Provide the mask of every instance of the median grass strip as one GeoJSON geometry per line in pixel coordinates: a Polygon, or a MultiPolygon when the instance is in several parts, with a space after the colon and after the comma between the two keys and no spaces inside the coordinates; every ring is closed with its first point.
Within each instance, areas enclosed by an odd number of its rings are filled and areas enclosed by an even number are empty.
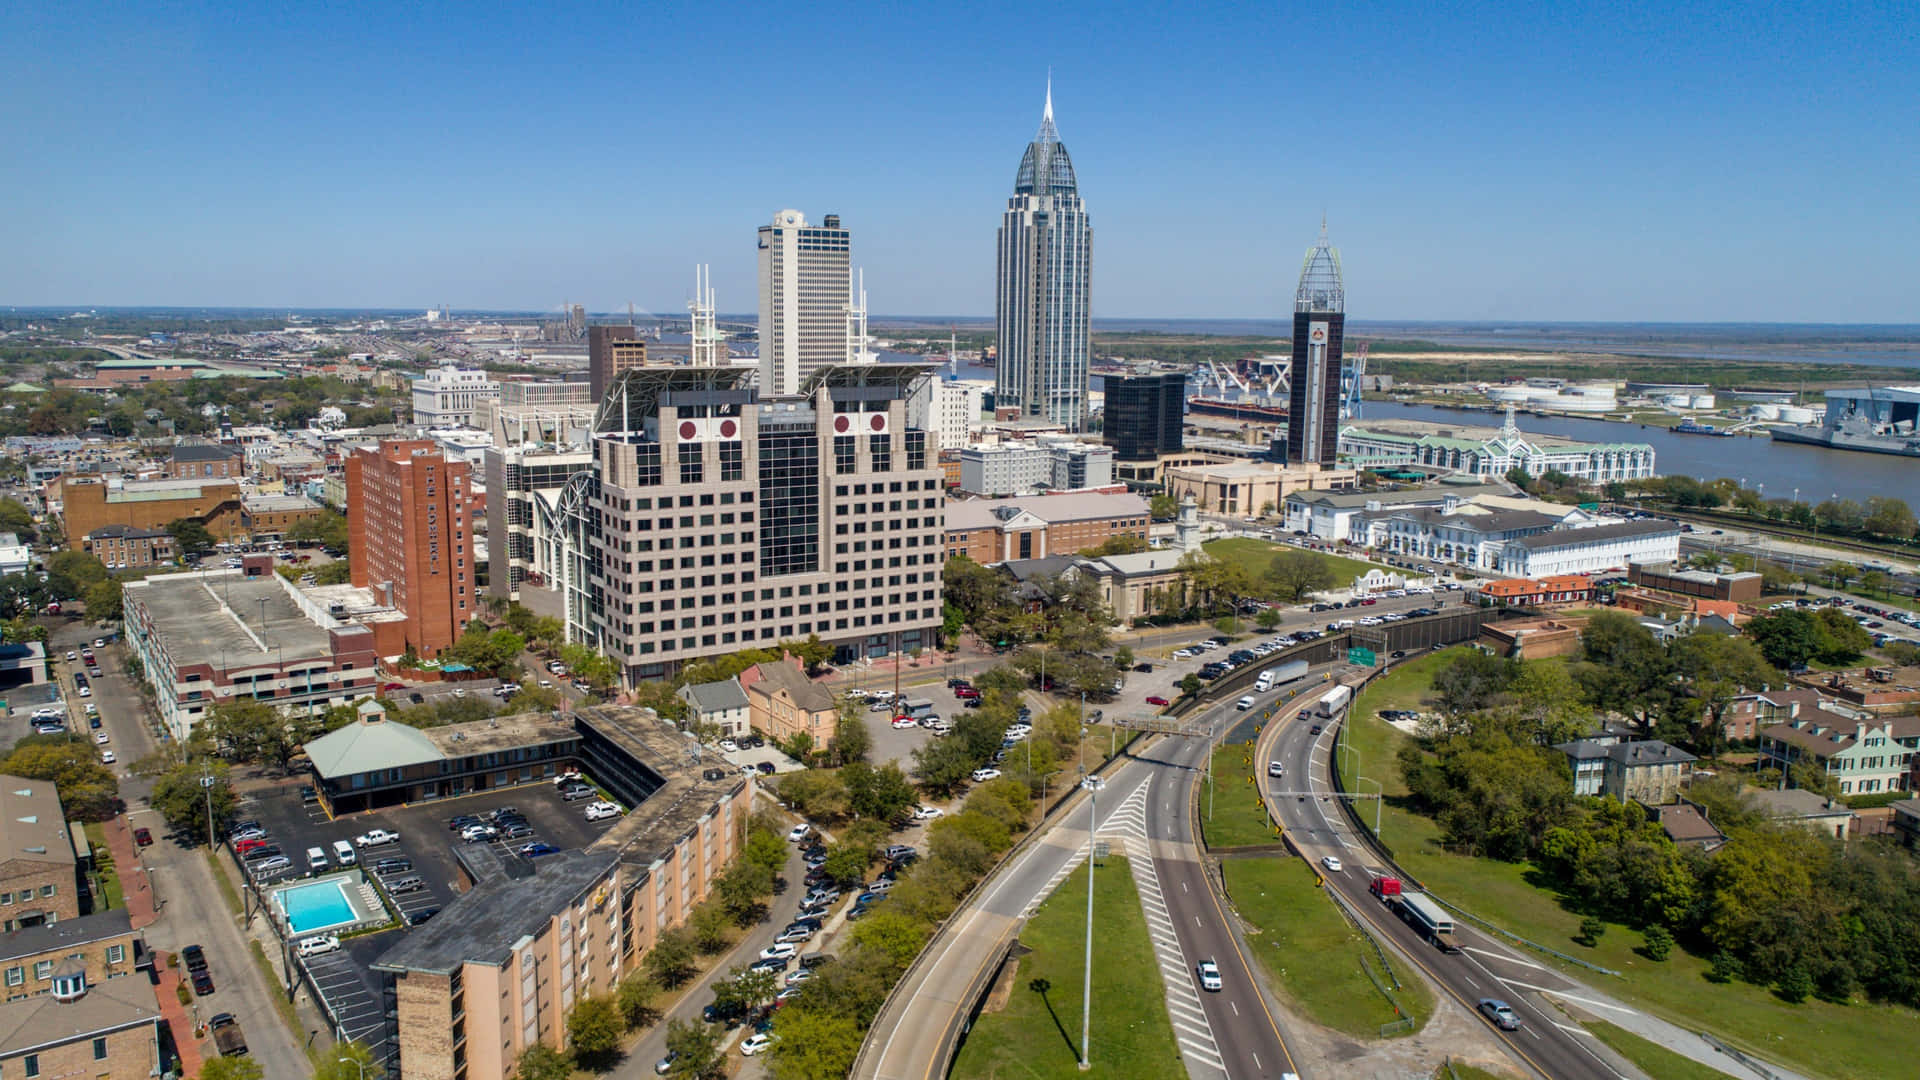
{"type": "Polygon", "coordinates": [[[1302,1013],[1316,1023],[1359,1039],[1379,1039],[1382,1027],[1413,1015],[1414,1028],[1396,1030],[1394,1036],[1411,1034],[1432,1015],[1432,997],[1413,973],[1397,970],[1403,989],[1393,990],[1370,943],[1344,917],[1316,883],[1315,872],[1296,858],[1225,859],[1221,864],[1226,889],[1241,920],[1249,927],[1248,944],[1279,990],[1302,1013]],[[1364,958],[1400,1004],[1396,1009],[1361,968],[1364,958]]]}
{"type": "Polygon", "coordinates": [[[1531,958],[1557,967],[1603,991],[1692,1030],[1707,1030],[1736,1046],[1814,1077],[1869,1077],[1905,1075],[1911,1071],[1911,1053],[1900,1041],[1885,1038],[1888,1030],[1911,1030],[1920,1019],[1920,1011],[1893,1005],[1831,1003],[1814,998],[1789,1006],[1766,988],[1735,980],[1721,983],[1708,980],[1709,960],[1676,947],[1663,962],[1653,962],[1638,953],[1643,940],[1638,930],[1611,922],[1595,946],[1576,945],[1582,916],[1565,906],[1532,865],[1447,853],[1436,821],[1408,809],[1395,755],[1408,737],[1376,716],[1380,708],[1417,708],[1448,652],[1418,659],[1377,680],[1357,700],[1344,738],[1359,751],[1359,774],[1382,781],[1386,795],[1380,835],[1398,863],[1437,894],[1498,926],[1537,943],[1622,973],[1617,980],[1530,950],[1531,958]]]}
{"type": "Polygon", "coordinates": [[[94,866],[94,877],[98,887],[98,893],[95,898],[95,911],[125,908],[124,892],[112,855],[105,839],[103,826],[99,823],[87,823],[84,827],[85,835],[92,853],[94,866]]]}
{"type": "Polygon", "coordinates": [[[963,1080],[974,1078],[1069,1078],[1086,1076],[1156,1080],[1185,1075],[1165,1004],[1160,972],[1126,859],[1117,856],[1100,859],[1094,878],[1094,951],[1090,1070],[1083,1074],[1078,1068],[1086,923],[1087,869],[1084,865],[1058,887],[1021,931],[1019,941],[1033,952],[1020,957],[1006,1003],[996,1011],[982,1013],[960,1047],[950,1076],[963,1080]]]}
{"type": "MultiPolygon", "coordinates": [[[[1215,849],[1279,843],[1280,837],[1270,823],[1256,783],[1256,770],[1251,758],[1253,743],[1220,745],[1213,753],[1213,792],[1203,782],[1199,795],[1199,813],[1203,837],[1208,848],[1215,849]]],[[[1264,773],[1264,764],[1258,771],[1264,773]]]]}
{"type": "Polygon", "coordinates": [[[1652,1076],[1665,1080],[1724,1080],[1725,1073],[1677,1053],[1605,1021],[1593,1021],[1583,1025],[1607,1045],[1652,1076]]]}

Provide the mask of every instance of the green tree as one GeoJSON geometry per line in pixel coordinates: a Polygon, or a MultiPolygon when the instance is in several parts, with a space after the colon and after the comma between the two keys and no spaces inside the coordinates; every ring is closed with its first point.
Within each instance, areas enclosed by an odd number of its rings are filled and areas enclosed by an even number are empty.
{"type": "Polygon", "coordinates": [[[568,1043],[576,1062],[590,1068],[602,1068],[611,1064],[620,1051],[624,1027],[618,1010],[612,998],[606,995],[593,995],[577,1001],[566,1021],[568,1043]]]}
{"type": "Polygon", "coordinates": [[[713,1080],[725,1074],[725,1058],[720,1049],[720,1032],[704,1025],[684,1022],[676,1018],[669,1021],[665,1043],[674,1060],[666,1075],[687,1080],[713,1080]]]}
{"type": "Polygon", "coordinates": [[[809,672],[817,671],[824,667],[833,654],[833,647],[823,642],[817,633],[811,633],[807,638],[783,641],[778,643],[779,649],[791,656],[798,658],[809,672]]]}
{"type": "Polygon", "coordinates": [[[271,762],[284,766],[297,748],[286,719],[274,706],[255,699],[238,697],[216,702],[209,710],[206,718],[193,732],[193,738],[212,744],[230,759],[248,762],[271,762]]]}
{"type": "Polygon", "coordinates": [[[177,548],[183,555],[192,556],[202,555],[212,550],[215,546],[216,541],[203,522],[194,518],[181,518],[170,522],[165,528],[174,539],[177,548]]]}
{"type": "Polygon", "coordinates": [[[38,540],[37,528],[31,511],[19,501],[9,498],[0,499],[0,531],[14,532],[22,541],[30,544],[38,540]]]}
{"type": "Polygon", "coordinates": [[[0,760],[0,773],[50,782],[55,786],[67,815],[86,821],[105,821],[120,812],[117,782],[112,772],[98,762],[89,743],[64,736],[29,736],[18,740],[10,753],[0,760]]]}
{"type": "Polygon", "coordinates": [[[1203,684],[1197,674],[1189,673],[1181,679],[1179,686],[1183,694],[1191,696],[1198,693],[1201,689],[1203,684]]]}
{"type": "Polygon", "coordinates": [[[1604,611],[1592,617],[1582,635],[1582,657],[1585,662],[1578,675],[1595,707],[1636,717],[1646,727],[1652,729],[1658,712],[1677,689],[1672,677],[1672,665],[1664,647],[1651,631],[1626,614],[1604,611]]]}
{"type": "Polygon", "coordinates": [[[841,769],[841,778],[847,790],[850,808],[855,815],[876,821],[891,822],[902,819],[917,801],[917,793],[897,763],[889,762],[875,768],[858,761],[841,769]]]}
{"type": "Polygon", "coordinates": [[[213,1058],[204,1062],[198,1074],[199,1080],[264,1080],[264,1071],[262,1066],[252,1058],[247,1056],[233,1057],[222,1056],[213,1058]]]}
{"type": "Polygon", "coordinates": [[[1821,608],[1815,617],[1819,635],[1815,659],[1831,664],[1848,663],[1857,660],[1872,647],[1871,637],[1865,628],[1838,608],[1821,608]]]}
{"type": "Polygon", "coordinates": [[[1811,613],[1797,608],[1759,615],[1751,619],[1743,629],[1744,635],[1755,643],[1766,661],[1777,668],[1791,670],[1805,666],[1822,647],[1822,632],[1819,624],[1811,613]]]}
{"type": "Polygon", "coordinates": [[[1797,1004],[1803,1001],[1814,992],[1813,980],[1805,965],[1795,964],[1789,968],[1779,981],[1778,990],[1780,997],[1788,1002],[1797,1004]]]}
{"type": "Polygon", "coordinates": [[[1908,539],[1916,535],[1916,517],[1905,501],[1895,497],[1885,496],[1872,496],[1867,499],[1863,523],[1865,530],[1880,536],[1898,540],[1908,539]]]}
{"type": "Polygon", "coordinates": [[[950,737],[925,743],[912,751],[913,771],[920,784],[929,791],[949,794],[964,781],[976,767],[977,759],[960,740],[950,737]]]}
{"type": "Polygon", "coordinates": [[[831,822],[844,817],[851,811],[848,789],[838,773],[821,771],[789,772],[778,777],[776,785],[782,799],[808,819],[819,822],[831,822]]]}
{"type": "Polygon", "coordinates": [[[864,1026],[859,1015],[820,1009],[782,1009],[776,1020],[775,1030],[782,1038],[771,1047],[770,1070],[777,1080],[814,1080],[818,1078],[844,1076],[850,1071],[864,1037],[864,1026]]]}
{"type": "Polygon", "coordinates": [[[1578,943],[1591,947],[1596,947],[1607,926],[1604,921],[1596,917],[1589,916],[1582,919],[1579,925],[1579,933],[1575,939],[1578,943]]]}
{"type": "Polygon", "coordinates": [[[236,800],[229,781],[227,764],[213,759],[198,759],[183,763],[156,778],[149,800],[150,805],[162,815],[176,836],[189,840],[207,840],[207,819],[210,804],[212,818],[216,831],[231,818],[236,800]],[[203,787],[202,776],[211,776],[212,783],[203,787]]]}
{"type": "Polygon", "coordinates": [[[694,908],[690,914],[686,925],[694,945],[703,954],[713,955],[725,950],[729,944],[729,926],[732,921],[727,910],[718,903],[702,903],[694,908]]]}
{"type": "Polygon", "coordinates": [[[1861,574],[1860,583],[1862,591],[1869,595],[1881,595],[1884,599],[1888,594],[1888,586],[1891,580],[1886,573],[1876,570],[1868,570],[1861,574]]]}
{"type": "Polygon", "coordinates": [[[1298,602],[1313,592],[1326,589],[1336,584],[1336,576],[1330,564],[1319,553],[1303,548],[1291,547],[1280,551],[1270,561],[1263,575],[1263,581],[1272,590],[1271,595],[1283,600],[1298,602]]]}
{"type": "Polygon", "coordinates": [[[566,1056],[544,1043],[536,1043],[528,1048],[520,1057],[515,1074],[516,1080],[570,1080],[573,1072],[573,1066],[566,1056]]]}
{"type": "Polygon", "coordinates": [[[844,841],[830,846],[821,869],[825,877],[843,887],[849,886],[863,880],[873,857],[873,847],[869,844],[844,841]]]}
{"type": "Polygon", "coordinates": [[[1785,680],[1767,661],[1765,654],[1751,638],[1709,633],[1693,633],[1674,642],[1671,653],[1676,672],[1691,685],[1693,694],[1703,703],[1705,723],[1697,729],[1694,738],[1696,748],[1708,755],[1716,753],[1723,733],[1725,713],[1737,696],[1765,685],[1779,685],[1785,680]]]}
{"type": "Polygon", "coordinates": [[[1174,519],[1178,515],[1179,503],[1171,494],[1159,493],[1151,496],[1149,500],[1150,514],[1151,518],[1162,521],[1174,519]]]}
{"type": "Polygon", "coordinates": [[[100,621],[118,621],[122,616],[122,585],[118,580],[110,579],[88,585],[81,597],[89,618],[100,621]]]}
{"type": "Polygon", "coordinates": [[[712,984],[716,1009],[742,1015],[770,1002],[779,991],[779,978],[772,971],[754,970],[746,965],[732,968],[727,977],[712,984]]]}
{"type": "Polygon", "coordinates": [[[925,924],[901,911],[883,907],[852,926],[851,937],[857,947],[883,957],[896,972],[904,972],[925,944],[928,929],[925,924]]]}
{"type": "Polygon", "coordinates": [[[1129,646],[1121,645],[1115,649],[1113,657],[1114,666],[1119,670],[1124,671],[1131,669],[1135,664],[1135,654],[1129,646]]]}
{"type": "Polygon", "coordinates": [[[368,1080],[385,1080],[387,1073],[382,1063],[363,1042],[348,1040],[311,1053],[312,1080],[359,1080],[363,1076],[368,1080]]]}
{"type": "Polygon", "coordinates": [[[1258,612],[1255,618],[1256,623],[1262,630],[1271,631],[1277,627],[1282,620],[1281,612],[1275,608],[1264,608],[1258,612]]]}
{"type": "Polygon", "coordinates": [[[695,948],[690,936],[684,929],[676,928],[659,935],[653,947],[645,955],[642,962],[645,970],[654,981],[666,989],[675,989],[691,977],[695,970],[695,948]]]}
{"type": "Polygon", "coordinates": [[[1643,932],[1643,951],[1647,958],[1656,962],[1662,962],[1667,959],[1674,944],[1673,934],[1664,926],[1656,923],[1648,926],[1643,932]]]}
{"type": "Polygon", "coordinates": [[[651,1025],[659,1019],[659,1010],[652,1004],[659,988],[644,974],[635,973],[621,980],[616,988],[615,1001],[625,1027],[631,1030],[651,1025]]]}
{"type": "Polygon", "coordinates": [[[866,724],[865,715],[855,700],[842,700],[839,707],[835,734],[829,741],[828,748],[830,757],[842,766],[867,760],[872,744],[871,733],[866,724]]]}
{"type": "Polygon", "coordinates": [[[1089,558],[1137,553],[1147,550],[1148,544],[1144,537],[1132,534],[1113,534],[1098,544],[1082,550],[1077,554],[1089,558]]]}

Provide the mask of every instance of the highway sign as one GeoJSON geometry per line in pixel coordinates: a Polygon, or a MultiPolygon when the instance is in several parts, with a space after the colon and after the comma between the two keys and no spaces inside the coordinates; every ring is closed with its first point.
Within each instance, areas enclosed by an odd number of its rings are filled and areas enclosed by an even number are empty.
{"type": "Polygon", "coordinates": [[[1347,659],[1350,664],[1366,667],[1376,666],[1377,656],[1374,650],[1360,647],[1355,647],[1348,650],[1347,659]]]}

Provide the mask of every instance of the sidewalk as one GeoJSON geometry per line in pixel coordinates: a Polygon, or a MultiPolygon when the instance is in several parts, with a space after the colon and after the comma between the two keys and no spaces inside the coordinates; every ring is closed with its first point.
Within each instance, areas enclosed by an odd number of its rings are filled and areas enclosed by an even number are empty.
{"type": "MultiPolygon", "coordinates": [[[[103,823],[103,831],[114,866],[119,876],[132,929],[139,930],[152,924],[157,916],[150,878],[141,860],[124,816],[103,823]]],[[[154,957],[156,1004],[167,1023],[185,1076],[197,1074],[202,1059],[188,1008],[180,1002],[177,988],[182,980],[178,970],[166,966],[157,952],[154,957]]]]}

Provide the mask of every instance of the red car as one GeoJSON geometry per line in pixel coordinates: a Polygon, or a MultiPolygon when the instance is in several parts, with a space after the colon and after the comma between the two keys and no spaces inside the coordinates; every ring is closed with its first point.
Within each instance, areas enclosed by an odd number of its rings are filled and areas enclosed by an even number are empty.
{"type": "Polygon", "coordinates": [[[1164,707],[1170,705],[1169,699],[1156,695],[1146,697],[1145,704],[1164,707]]]}
{"type": "Polygon", "coordinates": [[[244,854],[248,852],[267,845],[268,841],[264,839],[249,839],[235,842],[233,848],[236,854],[244,854]]]}
{"type": "Polygon", "coordinates": [[[953,692],[956,698],[963,699],[977,698],[981,696],[979,690],[970,686],[956,687],[953,692]]]}
{"type": "Polygon", "coordinates": [[[133,837],[137,845],[142,847],[149,846],[153,843],[153,838],[149,829],[142,827],[133,830],[133,837]]]}

